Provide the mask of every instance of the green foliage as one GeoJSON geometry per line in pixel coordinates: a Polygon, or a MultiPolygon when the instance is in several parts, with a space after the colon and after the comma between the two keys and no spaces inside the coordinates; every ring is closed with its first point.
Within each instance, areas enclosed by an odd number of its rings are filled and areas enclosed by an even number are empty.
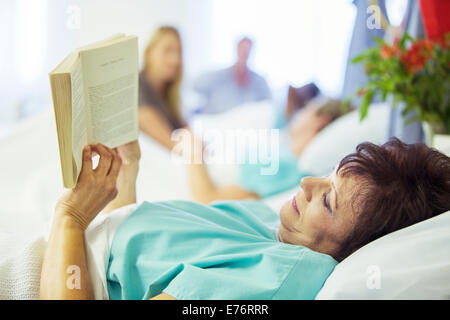
{"type": "MultiPolygon", "coordinates": [[[[376,45],[353,59],[351,63],[363,63],[369,82],[364,87],[359,89],[356,95],[362,97],[360,109],[362,120],[366,117],[371,103],[376,96],[380,96],[384,102],[391,95],[395,107],[401,102],[405,108],[402,115],[408,116],[416,110],[417,116],[407,121],[426,121],[436,128],[443,132],[450,133],[450,53],[449,49],[450,39],[450,32],[442,38],[437,40],[421,39],[413,39],[407,33],[395,44],[391,46],[381,39],[376,39],[376,45]]],[[[344,103],[345,108],[355,96],[346,99],[344,103]]]]}

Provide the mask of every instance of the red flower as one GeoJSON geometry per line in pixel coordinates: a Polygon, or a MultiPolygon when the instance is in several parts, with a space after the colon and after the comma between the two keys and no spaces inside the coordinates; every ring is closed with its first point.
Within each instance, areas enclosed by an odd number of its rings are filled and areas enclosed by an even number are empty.
{"type": "Polygon", "coordinates": [[[410,48],[406,52],[406,53],[400,56],[400,59],[409,73],[414,74],[421,70],[430,58],[433,49],[431,40],[425,39],[412,44],[410,48]]]}
{"type": "Polygon", "coordinates": [[[383,60],[384,59],[388,59],[399,55],[401,51],[397,44],[396,44],[393,46],[392,47],[385,44],[381,47],[381,51],[380,54],[383,60]]]}

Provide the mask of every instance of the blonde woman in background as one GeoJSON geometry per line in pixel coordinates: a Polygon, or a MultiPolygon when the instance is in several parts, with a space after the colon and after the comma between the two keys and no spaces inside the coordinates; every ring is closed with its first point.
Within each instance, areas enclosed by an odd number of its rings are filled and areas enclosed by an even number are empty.
{"type": "Polygon", "coordinates": [[[170,150],[174,147],[175,142],[171,140],[172,131],[185,126],[185,123],[181,116],[180,99],[180,87],[182,79],[182,46],[180,34],[176,28],[169,26],[162,26],[157,29],[152,36],[145,50],[144,57],[144,65],[139,77],[139,123],[140,129],[154,139],[163,146],[170,150]]]}

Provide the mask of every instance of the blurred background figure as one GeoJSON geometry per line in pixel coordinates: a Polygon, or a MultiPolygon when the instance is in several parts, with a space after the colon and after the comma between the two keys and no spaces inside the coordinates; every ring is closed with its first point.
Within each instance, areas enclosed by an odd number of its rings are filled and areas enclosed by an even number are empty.
{"type": "Polygon", "coordinates": [[[266,81],[263,77],[248,68],[248,62],[252,49],[253,43],[251,39],[247,37],[242,37],[237,44],[237,59],[234,65],[228,68],[208,73],[199,77],[195,82],[193,89],[205,99],[203,105],[198,111],[205,113],[219,113],[245,103],[265,100],[271,98],[271,93],[268,85],[266,81]]]}
{"type": "Polygon", "coordinates": [[[139,123],[140,129],[169,150],[173,148],[174,141],[171,140],[172,131],[185,125],[181,115],[180,87],[182,79],[182,45],[180,35],[176,28],[169,26],[162,26],[155,31],[150,40],[144,52],[144,63],[143,68],[139,75],[139,123]]]}
{"type": "MultiPolygon", "coordinates": [[[[232,184],[220,186],[216,185],[210,175],[204,163],[191,163],[189,167],[190,173],[190,186],[193,197],[196,201],[207,204],[217,200],[263,199],[280,193],[295,187],[300,179],[309,175],[298,167],[298,161],[308,144],[326,127],[342,116],[354,109],[353,107],[343,110],[341,100],[330,98],[319,94],[293,113],[286,125],[280,132],[280,137],[278,153],[278,169],[275,174],[261,175],[261,169],[268,165],[259,160],[255,163],[246,161],[240,165],[237,180],[232,184]]],[[[197,152],[197,158],[201,160],[203,150],[199,148],[191,152],[197,152]]]]}
{"type": "Polygon", "coordinates": [[[253,42],[249,50],[250,60],[243,59],[244,70],[250,69],[265,77],[275,101],[280,97],[279,105],[284,106],[288,83],[297,88],[311,82],[317,84],[328,96],[340,97],[350,41],[356,12],[356,8],[351,0],[339,1],[331,0],[303,1],[279,0],[260,1],[256,0],[200,0],[196,1],[182,0],[151,1],[145,0],[122,1],[112,7],[107,0],[1,0],[0,5],[0,36],[4,44],[0,50],[0,138],[12,133],[21,121],[52,109],[51,93],[47,74],[74,49],[112,36],[118,33],[137,35],[139,40],[140,68],[144,70],[144,52],[154,30],[165,25],[175,26],[181,35],[183,61],[182,70],[181,109],[184,121],[196,109],[200,107],[198,99],[199,95],[192,90],[199,76],[214,70],[221,70],[236,64],[236,41],[246,34],[253,42]],[[338,16],[340,24],[334,23],[338,16]],[[253,10],[258,6],[258,14],[253,10]],[[108,12],[103,12],[106,5],[108,12]]]}
{"type": "Polygon", "coordinates": [[[277,128],[282,128],[287,125],[290,119],[297,110],[301,109],[308,104],[309,101],[319,95],[320,91],[318,87],[313,83],[309,83],[300,87],[295,87],[291,85],[288,86],[287,101],[285,105],[281,108],[277,108],[277,112],[275,126],[277,128]]]}

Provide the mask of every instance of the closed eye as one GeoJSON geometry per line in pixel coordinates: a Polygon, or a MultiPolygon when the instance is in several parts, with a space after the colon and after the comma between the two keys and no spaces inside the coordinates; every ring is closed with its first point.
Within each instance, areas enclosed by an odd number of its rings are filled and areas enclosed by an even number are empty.
{"type": "Polygon", "coordinates": [[[332,211],[328,201],[327,200],[327,195],[329,194],[325,193],[323,195],[323,204],[326,209],[327,207],[327,211],[328,210],[331,215],[332,213],[332,211]]]}

